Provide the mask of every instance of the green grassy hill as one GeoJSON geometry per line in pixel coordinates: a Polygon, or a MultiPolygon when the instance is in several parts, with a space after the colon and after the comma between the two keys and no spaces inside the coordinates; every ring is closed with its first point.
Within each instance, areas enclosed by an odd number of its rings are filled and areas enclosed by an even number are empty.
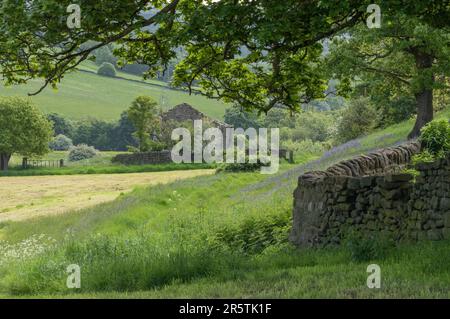
{"type": "MultiPolygon", "coordinates": [[[[8,296],[95,297],[248,298],[411,298],[450,297],[450,241],[432,242],[395,246],[384,246],[368,259],[355,258],[352,245],[326,249],[296,249],[287,242],[287,235],[290,229],[292,209],[292,192],[296,186],[298,176],[308,171],[323,169],[343,159],[379,148],[390,146],[404,141],[414,122],[406,121],[336,147],[324,154],[320,158],[304,156],[303,161],[294,166],[285,164],[278,174],[267,176],[256,173],[224,173],[180,181],[170,184],[139,189],[112,202],[72,213],[20,222],[0,223],[0,239],[10,242],[0,246],[0,295],[8,296]],[[74,263],[79,264],[83,270],[82,288],[76,293],[67,290],[65,266],[74,263]],[[373,263],[382,266],[382,289],[367,289],[367,265],[373,263]],[[29,247],[33,255],[21,256],[21,247],[29,247]],[[56,245],[46,235],[56,240],[56,245]]],[[[449,118],[450,110],[438,114],[439,118],[449,118]]]]}
{"type": "MultiPolygon", "coordinates": [[[[86,62],[77,72],[67,75],[59,85],[57,90],[48,88],[38,95],[31,98],[39,107],[43,111],[47,113],[53,112],[61,114],[73,119],[92,117],[107,120],[115,120],[119,118],[121,112],[128,108],[134,98],[140,95],[149,95],[159,102],[166,100],[162,108],[167,109],[183,102],[189,103],[197,109],[215,119],[222,119],[225,111],[226,105],[218,101],[197,95],[190,95],[185,92],[168,88],[166,83],[154,80],[144,81],[139,77],[121,72],[116,73],[119,78],[111,78],[95,75],[95,64],[86,62]]],[[[43,80],[34,80],[26,85],[7,87],[0,85],[0,96],[22,96],[26,97],[28,93],[36,91],[40,86],[43,80]]]]}

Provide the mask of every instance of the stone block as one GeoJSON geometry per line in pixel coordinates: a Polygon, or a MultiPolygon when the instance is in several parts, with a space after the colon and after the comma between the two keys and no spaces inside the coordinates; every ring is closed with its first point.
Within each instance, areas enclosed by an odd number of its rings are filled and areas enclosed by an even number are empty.
{"type": "Polygon", "coordinates": [[[443,238],[446,239],[450,239],[450,228],[446,228],[442,229],[443,238]]]}
{"type": "Polygon", "coordinates": [[[443,237],[442,231],[437,229],[427,230],[427,236],[429,240],[438,241],[436,240],[441,240],[443,237]]]}
{"type": "Polygon", "coordinates": [[[419,199],[417,200],[416,200],[413,207],[418,210],[420,210],[424,208],[425,206],[425,204],[423,200],[419,199]]]}
{"type": "Polygon", "coordinates": [[[393,175],[387,175],[385,178],[386,181],[389,182],[408,182],[412,180],[413,178],[413,176],[409,174],[397,174],[393,175]]]}
{"type": "Polygon", "coordinates": [[[360,188],[360,179],[358,178],[349,178],[347,185],[347,188],[351,190],[356,190],[360,188]]]}
{"type": "Polygon", "coordinates": [[[365,188],[370,187],[374,184],[375,180],[375,177],[371,176],[365,176],[360,179],[360,186],[365,188]]]}
{"type": "Polygon", "coordinates": [[[439,206],[441,210],[446,211],[450,211],[450,198],[441,198],[440,202],[440,206],[439,206]]]}
{"type": "Polygon", "coordinates": [[[443,221],[444,219],[444,226],[448,228],[450,228],[450,211],[444,214],[444,216],[443,221]]]}

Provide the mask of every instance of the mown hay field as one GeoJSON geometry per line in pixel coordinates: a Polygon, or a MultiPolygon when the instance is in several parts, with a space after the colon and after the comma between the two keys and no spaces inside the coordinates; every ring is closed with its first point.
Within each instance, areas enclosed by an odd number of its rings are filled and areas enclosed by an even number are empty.
{"type": "Polygon", "coordinates": [[[213,174],[215,170],[190,170],[186,171],[179,171],[121,174],[77,175],[53,176],[0,177],[0,194],[2,194],[0,204],[0,222],[7,221],[16,221],[41,216],[63,213],[77,209],[81,209],[112,200],[138,186],[144,186],[168,183],[177,180],[202,175],[213,174]]]}

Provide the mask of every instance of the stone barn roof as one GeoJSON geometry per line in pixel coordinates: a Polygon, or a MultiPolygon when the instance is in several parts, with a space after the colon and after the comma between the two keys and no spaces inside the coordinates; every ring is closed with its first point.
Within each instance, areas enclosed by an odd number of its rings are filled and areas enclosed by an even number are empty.
{"type": "Polygon", "coordinates": [[[181,121],[191,121],[203,119],[207,119],[218,127],[222,128],[231,127],[231,126],[227,124],[217,120],[211,118],[205,114],[199,111],[190,105],[186,103],[182,103],[163,113],[161,117],[163,121],[171,120],[183,122],[181,121]]]}

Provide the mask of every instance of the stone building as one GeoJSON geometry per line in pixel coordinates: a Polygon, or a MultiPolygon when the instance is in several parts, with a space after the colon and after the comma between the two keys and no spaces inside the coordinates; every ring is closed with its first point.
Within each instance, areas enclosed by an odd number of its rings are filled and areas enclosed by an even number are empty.
{"type": "Polygon", "coordinates": [[[161,115],[163,121],[176,121],[181,122],[199,120],[207,121],[211,125],[220,129],[223,135],[224,139],[224,148],[228,142],[226,139],[226,128],[232,128],[232,126],[220,121],[211,118],[205,114],[199,111],[190,105],[186,103],[182,103],[170,109],[161,115]]]}

